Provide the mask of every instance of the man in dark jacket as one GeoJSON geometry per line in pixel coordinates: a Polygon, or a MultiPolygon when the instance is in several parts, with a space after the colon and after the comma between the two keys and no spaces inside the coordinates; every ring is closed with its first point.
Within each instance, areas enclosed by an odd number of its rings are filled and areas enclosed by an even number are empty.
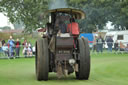
{"type": "Polygon", "coordinates": [[[96,41],[97,45],[97,52],[101,52],[102,54],[103,50],[103,47],[104,41],[102,37],[100,36],[99,36],[96,41]]]}
{"type": "Polygon", "coordinates": [[[111,36],[109,36],[106,42],[107,42],[108,50],[110,52],[112,52],[113,40],[111,36]]]}

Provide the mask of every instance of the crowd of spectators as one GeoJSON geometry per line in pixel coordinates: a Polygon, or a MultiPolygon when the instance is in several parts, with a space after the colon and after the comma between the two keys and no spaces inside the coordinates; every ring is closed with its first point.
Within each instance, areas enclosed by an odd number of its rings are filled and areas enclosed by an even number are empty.
{"type": "Polygon", "coordinates": [[[105,43],[107,46],[108,52],[111,53],[114,48],[115,53],[116,52],[119,51],[123,51],[128,52],[128,43],[126,47],[122,42],[118,42],[117,39],[114,43],[114,39],[113,41],[112,36],[110,36],[105,40],[100,36],[94,36],[93,44],[92,51],[95,52],[95,51],[99,53],[100,51],[102,53],[103,52],[103,48],[105,48],[105,43]]]}
{"type": "Polygon", "coordinates": [[[7,42],[4,41],[6,40],[1,40],[0,38],[0,52],[2,53],[3,52],[6,57],[7,55],[9,59],[13,58],[17,58],[21,57],[20,53],[21,47],[23,48],[22,52],[25,57],[32,57],[34,55],[35,51],[35,47],[32,47],[32,46],[31,42],[29,42],[26,40],[25,39],[23,43],[22,44],[18,38],[17,37],[16,41],[14,40],[12,36],[11,35],[7,42]]]}

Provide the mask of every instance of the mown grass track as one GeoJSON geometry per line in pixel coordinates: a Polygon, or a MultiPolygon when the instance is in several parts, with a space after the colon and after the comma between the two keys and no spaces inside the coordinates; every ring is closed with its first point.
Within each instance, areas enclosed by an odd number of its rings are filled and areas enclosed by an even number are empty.
{"type": "Polygon", "coordinates": [[[91,71],[89,80],[76,80],[75,78],[75,74],[73,74],[69,76],[66,78],[58,79],[54,73],[50,73],[48,81],[37,81],[35,75],[35,62],[34,58],[22,58],[9,60],[7,59],[0,59],[0,85],[128,85],[128,54],[109,54],[105,53],[107,54],[92,54],[91,57],[91,71]]]}

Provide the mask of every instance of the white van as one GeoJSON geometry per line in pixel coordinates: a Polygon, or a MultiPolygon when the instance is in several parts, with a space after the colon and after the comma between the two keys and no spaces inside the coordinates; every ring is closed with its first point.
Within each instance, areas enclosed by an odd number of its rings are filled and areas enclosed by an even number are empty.
{"type": "MultiPolygon", "coordinates": [[[[126,47],[128,43],[128,30],[124,30],[122,31],[111,31],[106,33],[105,38],[105,42],[109,36],[112,36],[114,43],[116,42],[116,39],[118,43],[122,42],[126,47]]],[[[107,44],[105,44],[105,48],[107,48],[107,44]]]]}

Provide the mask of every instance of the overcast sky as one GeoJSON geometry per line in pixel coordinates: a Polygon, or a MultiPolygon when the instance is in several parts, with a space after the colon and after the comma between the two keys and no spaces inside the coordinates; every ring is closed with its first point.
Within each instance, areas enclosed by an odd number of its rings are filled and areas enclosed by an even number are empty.
{"type": "Polygon", "coordinates": [[[14,29],[14,26],[9,22],[8,18],[1,13],[0,14],[0,27],[9,26],[13,29],[14,29]]]}

